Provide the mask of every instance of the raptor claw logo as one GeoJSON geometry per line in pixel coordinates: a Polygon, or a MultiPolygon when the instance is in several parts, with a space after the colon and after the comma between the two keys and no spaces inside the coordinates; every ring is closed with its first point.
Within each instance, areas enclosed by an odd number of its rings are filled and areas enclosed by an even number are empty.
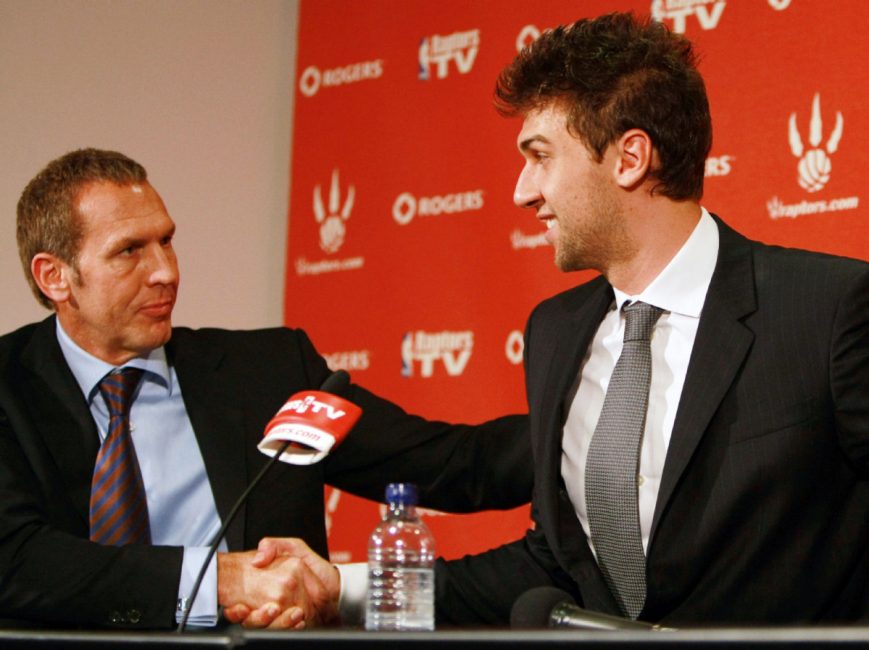
{"type": "Polygon", "coordinates": [[[341,205],[339,173],[336,168],[332,174],[329,196],[328,212],[324,205],[320,185],[315,186],[313,198],[313,206],[315,218],[320,225],[320,248],[328,253],[333,253],[339,250],[345,240],[346,228],[344,223],[350,216],[355,200],[355,189],[352,185],[348,187],[343,207],[341,205]]]}
{"type": "Polygon", "coordinates": [[[842,135],[843,127],[843,118],[841,112],[837,111],[835,126],[824,148],[820,148],[822,141],[822,123],[819,93],[815,93],[813,100],[811,116],[809,126],[809,144],[811,148],[806,151],[800,136],[796,121],[796,113],[791,114],[789,120],[789,143],[793,155],[799,159],[798,166],[798,179],[800,186],[810,193],[820,191],[829,180],[831,171],[831,162],[829,156],[836,152],[842,135]]]}

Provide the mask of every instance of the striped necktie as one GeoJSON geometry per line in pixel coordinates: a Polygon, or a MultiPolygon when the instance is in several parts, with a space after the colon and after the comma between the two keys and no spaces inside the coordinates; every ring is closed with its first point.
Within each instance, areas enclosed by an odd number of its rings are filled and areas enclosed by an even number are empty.
{"type": "Polygon", "coordinates": [[[143,370],[134,368],[125,368],[108,373],[100,383],[99,390],[107,406],[110,417],[107,435],[97,455],[93,477],[90,504],[90,540],[101,544],[119,546],[134,543],[150,544],[150,531],[146,496],[130,432],[129,414],[133,395],[141,379],[143,370]]]}
{"type": "Polygon", "coordinates": [[[639,469],[639,455],[645,424],[651,375],[650,335],[663,310],[641,302],[635,302],[623,307],[626,319],[623,349],[610,379],[601,414],[592,437],[586,462],[585,494],[589,524],[599,566],[624,615],[636,620],[644,605],[646,594],[646,565],[639,521],[637,476],[639,469]]]}

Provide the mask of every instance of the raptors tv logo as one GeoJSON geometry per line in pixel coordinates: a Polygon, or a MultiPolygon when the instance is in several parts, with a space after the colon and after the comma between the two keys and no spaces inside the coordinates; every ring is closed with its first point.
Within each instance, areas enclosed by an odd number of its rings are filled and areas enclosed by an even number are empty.
{"type": "Polygon", "coordinates": [[[454,33],[447,35],[432,35],[421,40],[418,53],[419,67],[418,76],[420,80],[429,81],[432,77],[432,70],[436,79],[443,79],[448,76],[451,61],[460,74],[466,74],[471,71],[479,49],[480,39],[480,29],[474,29],[467,31],[454,33]]]}
{"type": "Polygon", "coordinates": [[[417,371],[420,377],[429,378],[433,376],[436,362],[442,365],[448,376],[458,376],[463,373],[472,354],[474,343],[473,331],[447,331],[435,332],[417,331],[407,333],[403,336],[401,351],[402,361],[401,375],[407,377],[412,377],[417,371]]]}

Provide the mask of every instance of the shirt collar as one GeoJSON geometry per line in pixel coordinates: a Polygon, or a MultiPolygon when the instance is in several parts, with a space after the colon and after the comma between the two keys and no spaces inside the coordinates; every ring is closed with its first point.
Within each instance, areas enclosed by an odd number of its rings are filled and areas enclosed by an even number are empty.
{"type": "Polygon", "coordinates": [[[625,302],[638,300],[655,306],[669,312],[699,318],[712,277],[717,260],[719,245],[719,235],[717,225],[705,208],[701,208],[701,216],[692,233],[677,253],[653,281],[639,295],[631,296],[614,287],[616,307],[620,309],[625,302]]]}
{"type": "MultiPolygon", "coordinates": [[[[89,404],[97,392],[98,385],[104,376],[116,367],[92,355],[83,349],[72,340],[62,327],[59,319],[55,319],[57,339],[65,359],[89,404]]],[[[163,386],[170,394],[172,390],[171,376],[166,356],[165,348],[162,346],[149,352],[146,357],[137,357],[124,364],[124,367],[140,368],[145,371],[144,380],[163,386]]]]}

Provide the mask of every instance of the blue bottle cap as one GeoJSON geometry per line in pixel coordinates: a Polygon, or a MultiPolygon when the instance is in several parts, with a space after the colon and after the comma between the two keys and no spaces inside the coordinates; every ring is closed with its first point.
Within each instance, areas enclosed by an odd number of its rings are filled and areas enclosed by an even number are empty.
{"type": "Polygon", "coordinates": [[[395,503],[403,505],[416,505],[417,501],[417,490],[415,485],[411,483],[391,483],[386,486],[385,496],[386,502],[390,504],[395,503]]]}

